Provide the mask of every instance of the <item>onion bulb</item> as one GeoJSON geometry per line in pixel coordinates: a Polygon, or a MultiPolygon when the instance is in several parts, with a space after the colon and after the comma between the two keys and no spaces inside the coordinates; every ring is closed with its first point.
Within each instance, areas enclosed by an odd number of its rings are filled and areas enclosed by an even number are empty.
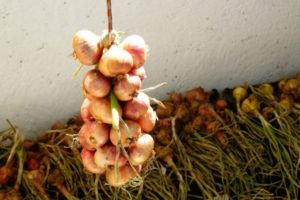
{"type": "Polygon", "coordinates": [[[107,77],[116,77],[114,76],[125,74],[131,70],[133,66],[133,61],[131,55],[126,51],[119,47],[115,45],[112,45],[109,49],[102,57],[99,63],[98,68],[102,74],[103,74],[107,77]]]}
{"type": "Polygon", "coordinates": [[[87,149],[85,150],[93,151],[95,150],[93,145],[87,141],[87,138],[85,136],[83,131],[80,131],[78,135],[79,137],[79,142],[82,148],[87,149]]]}
{"type": "Polygon", "coordinates": [[[260,108],[260,103],[257,98],[253,95],[251,95],[243,101],[241,107],[242,111],[246,113],[252,113],[258,111],[260,108]]]}
{"type": "Polygon", "coordinates": [[[92,173],[98,174],[102,174],[106,171],[104,170],[106,169],[98,167],[95,163],[94,158],[95,153],[94,151],[90,151],[86,149],[82,149],[81,156],[83,165],[87,171],[91,172],[92,173]]]}
{"type": "Polygon", "coordinates": [[[95,70],[90,70],[86,75],[83,80],[83,88],[88,94],[99,98],[107,96],[110,91],[111,87],[111,83],[110,79],[101,74],[98,70],[94,69],[95,70]]]}
{"type": "Polygon", "coordinates": [[[145,68],[143,66],[138,68],[133,68],[132,70],[128,72],[130,75],[135,75],[140,77],[141,81],[142,81],[147,77],[146,74],[145,68]]]}
{"type": "MultiPolygon", "coordinates": [[[[116,176],[115,169],[114,167],[111,168],[106,170],[106,180],[108,184],[115,187],[119,187],[129,182],[130,180],[138,175],[132,167],[128,164],[126,165],[121,167],[117,169],[118,171],[118,176],[116,176]]],[[[139,172],[141,170],[141,166],[135,166],[137,172],[139,172]]]]}
{"type": "MultiPolygon", "coordinates": [[[[110,101],[108,97],[104,97],[104,98],[95,99],[91,101],[91,106],[90,110],[93,117],[101,122],[109,124],[112,124],[112,116],[111,105],[110,101]]],[[[119,112],[120,116],[122,115],[122,111],[120,108],[119,112]]]]}
{"type": "Polygon", "coordinates": [[[84,65],[93,65],[99,62],[100,58],[102,54],[103,48],[100,43],[100,37],[96,35],[92,32],[87,30],[82,30],[77,32],[73,38],[73,42],[74,56],[84,65]]]}
{"type": "Polygon", "coordinates": [[[90,100],[86,98],[83,102],[81,106],[81,110],[80,111],[82,120],[86,123],[91,123],[93,120],[94,122],[94,120],[90,112],[91,102],[90,100]]]}
{"type": "Polygon", "coordinates": [[[135,144],[129,151],[129,159],[133,165],[139,165],[144,163],[151,155],[154,148],[154,141],[151,135],[147,134],[143,134],[145,135],[140,136],[135,144]]]}
{"type": "Polygon", "coordinates": [[[123,101],[127,101],[132,99],[137,92],[141,87],[141,80],[138,76],[126,74],[123,76],[121,76],[116,79],[115,82],[113,90],[114,90],[114,93],[119,100],[123,101]]]}
{"type": "Polygon", "coordinates": [[[142,131],[145,132],[149,132],[154,128],[156,120],[157,117],[155,112],[152,108],[151,106],[150,106],[145,114],[138,119],[137,121],[141,127],[142,131]]]}
{"type": "Polygon", "coordinates": [[[267,95],[272,96],[274,92],[274,91],[273,87],[269,84],[267,83],[263,83],[265,84],[261,84],[259,87],[259,90],[263,93],[267,95]]]}
{"type": "MultiPolygon", "coordinates": [[[[132,139],[134,141],[138,138],[141,133],[141,129],[140,125],[136,122],[131,120],[125,120],[126,125],[122,123],[119,127],[120,131],[121,139],[121,145],[122,143],[123,147],[127,147],[131,145],[132,139]],[[127,124],[128,129],[127,131],[126,126],[127,124]],[[128,137],[131,136],[131,138],[128,137]]],[[[117,131],[113,128],[111,128],[110,133],[110,140],[112,143],[113,144],[117,146],[118,144],[118,135],[117,131]]]]}
{"type": "Polygon", "coordinates": [[[146,113],[148,109],[150,106],[150,100],[147,94],[146,94],[142,92],[138,92],[137,96],[130,100],[125,102],[123,109],[124,116],[129,119],[136,120],[146,113]]]}
{"type": "MultiPolygon", "coordinates": [[[[104,145],[104,146],[97,149],[94,156],[94,160],[97,166],[101,168],[107,168],[110,166],[115,165],[117,153],[117,147],[111,144],[106,144],[108,145],[104,145]]],[[[118,166],[120,167],[125,165],[127,163],[127,159],[126,158],[120,150],[120,154],[118,162],[118,166]]]]}
{"type": "Polygon", "coordinates": [[[137,35],[132,35],[125,38],[125,40],[121,43],[121,47],[130,53],[133,59],[133,66],[136,68],[143,66],[147,57],[148,49],[147,45],[146,45],[144,40],[141,36],[137,35]]]}
{"type": "Polygon", "coordinates": [[[234,89],[233,92],[233,96],[238,104],[247,97],[247,90],[245,88],[241,87],[238,87],[234,89]]]}
{"type": "Polygon", "coordinates": [[[101,123],[93,122],[91,123],[85,124],[81,127],[80,132],[79,134],[84,137],[89,146],[91,146],[96,149],[97,147],[101,147],[102,146],[107,142],[109,137],[109,133],[110,127],[106,124],[101,123]]]}

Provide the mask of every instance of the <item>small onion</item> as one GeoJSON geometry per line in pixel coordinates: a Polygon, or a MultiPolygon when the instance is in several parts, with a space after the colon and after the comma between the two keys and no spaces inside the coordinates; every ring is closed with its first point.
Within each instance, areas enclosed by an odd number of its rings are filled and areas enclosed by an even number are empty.
{"type": "Polygon", "coordinates": [[[133,75],[139,76],[142,82],[146,77],[147,77],[146,72],[144,67],[143,66],[138,68],[133,68],[132,70],[128,72],[128,74],[133,75]]]}
{"type": "Polygon", "coordinates": [[[102,146],[108,141],[109,137],[109,133],[110,127],[106,124],[102,124],[95,122],[91,122],[93,123],[84,124],[81,128],[79,134],[85,137],[87,143],[94,148],[100,147],[102,146]]]}
{"type": "Polygon", "coordinates": [[[145,114],[137,120],[137,121],[141,127],[142,131],[145,132],[149,132],[154,128],[157,117],[155,111],[153,110],[151,106],[150,106],[145,114]]]}
{"type": "Polygon", "coordinates": [[[138,92],[137,96],[130,100],[125,102],[123,109],[124,116],[129,119],[136,120],[146,113],[150,105],[150,100],[147,94],[146,94],[142,92],[138,92]]]}
{"type": "MultiPolygon", "coordinates": [[[[112,124],[112,114],[110,101],[108,97],[104,97],[104,98],[95,99],[91,101],[91,105],[90,110],[93,117],[101,122],[109,124],[112,124]]],[[[122,111],[120,108],[119,113],[121,117],[122,115],[122,111]]]]}
{"type": "Polygon", "coordinates": [[[245,88],[241,87],[238,87],[234,89],[233,92],[233,96],[238,104],[247,97],[247,90],[245,88]]]}
{"type": "MultiPolygon", "coordinates": [[[[97,166],[101,168],[107,168],[110,166],[115,165],[117,153],[117,147],[111,144],[107,144],[97,149],[94,158],[94,160],[97,166]]],[[[127,163],[127,159],[126,158],[120,150],[120,154],[118,162],[118,166],[120,167],[125,165],[127,163]]]]}
{"type": "MultiPolygon", "coordinates": [[[[114,167],[111,168],[106,170],[106,175],[105,173],[107,183],[112,186],[117,187],[124,185],[130,181],[130,180],[138,175],[134,170],[128,163],[127,165],[123,166],[118,169],[118,176],[116,176],[115,169],[114,167]]],[[[141,166],[137,166],[135,167],[137,172],[141,171],[141,166]]]]}
{"type": "Polygon", "coordinates": [[[143,134],[145,135],[140,136],[135,144],[129,151],[129,158],[132,164],[135,165],[139,165],[144,163],[151,155],[154,148],[154,141],[151,135],[147,134],[143,134]]]}
{"type": "Polygon", "coordinates": [[[146,45],[144,40],[141,36],[137,35],[132,35],[125,38],[125,40],[121,43],[121,47],[130,53],[133,59],[133,64],[135,68],[137,68],[143,66],[147,57],[148,49],[147,45],[146,45]]]}
{"type": "MultiPolygon", "coordinates": [[[[124,147],[128,147],[131,143],[132,141],[130,140],[134,140],[134,141],[138,138],[141,133],[141,129],[140,125],[136,122],[131,120],[125,120],[125,122],[128,128],[128,130],[126,128],[124,124],[120,124],[120,128],[121,142],[124,147]],[[132,138],[129,138],[129,135],[130,133],[132,138]],[[127,130],[128,131],[130,132],[128,134],[127,130]]],[[[117,131],[113,128],[111,128],[110,133],[110,140],[112,143],[113,144],[117,146],[118,142],[118,136],[117,131]]]]}
{"type": "Polygon", "coordinates": [[[100,44],[100,37],[96,35],[90,31],[86,30],[82,30],[77,32],[73,38],[73,42],[74,56],[84,65],[93,65],[99,62],[103,49],[100,44]]]}
{"type": "Polygon", "coordinates": [[[85,137],[84,132],[80,131],[82,132],[79,132],[78,137],[79,135],[79,142],[82,148],[87,149],[85,150],[93,151],[95,150],[93,145],[87,141],[87,138],[85,137]]]}
{"type": "Polygon", "coordinates": [[[90,110],[91,102],[90,100],[86,98],[83,102],[81,106],[81,116],[82,120],[86,123],[90,123],[94,121],[94,120],[91,114],[90,110]]]}
{"type": "Polygon", "coordinates": [[[126,74],[123,76],[118,77],[115,81],[115,84],[113,89],[116,96],[119,100],[123,101],[127,101],[132,99],[137,92],[141,87],[141,80],[138,76],[126,74]]]}
{"type": "Polygon", "coordinates": [[[98,174],[102,174],[106,171],[104,170],[106,169],[98,167],[95,163],[94,158],[95,153],[94,151],[90,151],[86,149],[82,149],[81,156],[83,165],[87,171],[91,172],[92,173],[98,174]]]}
{"type": "Polygon", "coordinates": [[[83,87],[84,89],[88,94],[99,98],[107,96],[110,91],[111,87],[111,83],[110,79],[101,74],[99,71],[94,69],[89,71],[84,78],[83,83],[83,87]]]}
{"type": "Polygon", "coordinates": [[[133,66],[133,61],[131,55],[126,51],[119,47],[115,45],[112,45],[109,49],[102,57],[99,63],[98,69],[99,69],[101,73],[105,75],[107,77],[116,77],[114,76],[125,74],[131,70],[133,66]]]}

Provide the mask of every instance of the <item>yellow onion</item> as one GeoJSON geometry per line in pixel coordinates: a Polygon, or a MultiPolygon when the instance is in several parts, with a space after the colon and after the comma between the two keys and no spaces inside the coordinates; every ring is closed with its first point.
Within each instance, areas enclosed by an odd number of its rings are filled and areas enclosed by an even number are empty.
{"type": "Polygon", "coordinates": [[[141,80],[138,76],[126,74],[123,76],[121,76],[116,79],[114,85],[113,91],[117,98],[121,101],[127,101],[132,99],[137,92],[141,87],[141,80]]]}
{"type": "MultiPolygon", "coordinates": [[[[108,97],[104,97],[104,98],[95,99],[91,101],[91,104],[90,111],[93,117],[97,120],[104,123],[111,124],[112,124],[112,116],[111,105],[110,101],[108,97]]],[[[122,111],[120,108],[119,113],[121,117],[122,115],[122,111]]]]}
{"type": "Polygon", "coordinates": [[[133,66],[133,61],[131,55],[126,51],[119,47],[115,45],[112,45],[109,49],[102,57],[99,63],[98,68],[102,74],[103,74],[107,77],[116,77],[114,76],[125,74],[131,70],[133,66]]]}
{"type": "Polygon", "coordinates": [[[247,97],[247,90],[245,88],[241,87],[238,87],[234,89],[233,92],[233,96],[237,102],[238,103],[239,103],[247,97]]]}
{"type": "Polygon", "coordinates": [[[146,113],[150,104],[150,100],[147,94],[146,94],[142,92],[138,92],[137,96],[136,96],[132,99],[128,101],[126,101],[123,107],[123,114],[126,118],[134,120],[136,120],[146,113]]]}
{"type": "Polygon", "coordinates": [[[130,148],[129,153],[129,159],[133,165],[137,165],[144,164],[147,160],[152,154],[154,147],[154,141],[151,135],[147,134],[143,134],[143,135],[139,137],[134,146],[130,148]]]}
{"type": "Polygon", "coordinates": [[[150,106],[145,114],[140,117],[137,121],[141,127],[142,131],[145,132],[149,132],[154,128],[157,117],[155,112],[152,108],[151,106],[150,106]]]}
{"type": "Polygon", "coordinates": [[[282,89],[282,92],[286,94],[295,94],[297,91],[300,85],[300,81],[296,79],[289,79],[289,81],[288,79],[282,89]]]}
{"type": "MultiPolygon", "coordinates": [[[[118,172],[116,177],[115,169],[114,167],[107,169],[105,174],[107,183],[111,186],[118,187],[122,186],[129,182],[130,180],[138,175],[132,167],[128,164],[117,169],[118,171],[118,172]]],[[[135,166],[137,172],[141,171],[141,166],[135,166]]]]}
{"type": "Polygon", "coordinates": [[[98,70],[94,69],[95,70],[90,70],[85,76],[83,80],[83,88],[88,94],[99,98],[107,96],[110,91],[111,87],[111,83],[110,79],[101,74],[98,70]]]}
{"type": "Polygon", "coordinates": [[[105,172],[105,168],[101,168],[95,164],[94,159],[95,152],[94,151],[90,151],[86,149],[82,149],[81,155],[83,166],[84,166],[86,170],[92,173],[99,174],[103,174],[105,172]]]}
{"type": "Polygon", "coordinates": [[[294,105],[294,101],[292,97],[291,96],[282,94],[280,98],[279,104],[285,109],[289,109],[288,110],[292,108],[294,105]]]}
{"type": "Polygon", "coordinates": [[[282,90],[286,83],[286,81],[284,78],[282,81],[281,79],[278,83],[278,87],[282,90]]]}
{"type": "Polygon", "coordinates": [[[147,45],[146,45],[144,40],[141,36],[137,35],[132,35],[125,38],[125,40],[121,43],[121,47],[130,53],[133,59],[133,66],[136,68],[143,66],[145,62],[147,57],[148,49],[147,45]]]}
{"type": "MultiPolygon", "coordinates": [[[[137,139],[141,133],[141,129],[140,125],[136,122],[131,120],[125,120],[125,122],[128,128],[128,131],[126,128],[125,124],[120,124],[120,128],[119,126],[121,137],[121,142],[124,147],[128,147],[131,143],[137,139]],[[131,136],[131,138],[128,137],[131,136]]],[[[117,131],[113,128],[111,128],[110,133],[110,140],[112,143],[113,144],[117,146],[118,144],[118,135],[117,131]]]]}
{"type": "Polygon", "coordinates": [[[265,83],[259,86],[260,91],[267,95],[272,96],[274,91],[273,87],[269,84],[267,83],[265,83]]]}
{"type": "Polygon", "coordinates": [[[242,111],[246,113],[249,113],[257,111],[260,109],[260,103],[254,95],[251,95],[243,101],[241,107],[242,111]]]}
{"type": "MultiPolygon", "coordinates": [[[[105,169],[111,166],[115,165],[116,161],[117,152],[116,149],[117,147],[111,144],[107,144],[97,149],[94,156],[94,161],[97,166],[101,168],[105,168],[105,169]]],[[[125,165],[127,161],[126,157],[124,156],[122,152],[120,152],[120,154],[118,162],[118,166],[120,167],[125,165]]]]}
{"type": "Polygon", "coordinates": [[[100,41],[100,37],[96,35],[92,32],[87,30],[82,30],[77,32],[73,38],[73,42],[74,56],[84,65],[93,65],[99,62],[100,58],[102,54],[103,48],[101,45],[100,41]]]}
{"type": "Polygon", "coordinates": [[[95,149],[102,146],[108,141],[109,137],[109,133],[110,127],[106,124],[94,122],[90,123],[87,123],[82,126],[80,130],[79,135],[83,136],[88,144],[88,145],[93,147],[95,149]]]}
{"type": "Polygon", "coordinates": [[[93,116],[91,114],[90,109],[91,105],[91,101],[90,100],[86,98],[86,100],[85,98],[81,106],[81,110],[80,111],[82,120],[86,123],[90,123],[94,121],[93,116]]]}

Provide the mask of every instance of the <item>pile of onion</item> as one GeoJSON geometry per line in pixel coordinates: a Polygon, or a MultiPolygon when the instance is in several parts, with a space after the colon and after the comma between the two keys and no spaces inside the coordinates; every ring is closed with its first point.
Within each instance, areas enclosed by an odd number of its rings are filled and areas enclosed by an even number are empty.
{"type": "Polygon", "coordinates": [[[154,146],[154,141],[152,136],[148,133],[154,128],[156,120],[156,114],[150,105],[149,95],[139,91],[146,76],[144,65],[147,55],[148,48],[142,36],[134,35],[129,36],[119,45],[117,39],[113,41],[108,42],[107,38],[117,38],[111,35],[117,33],[113,31],[101,37],[87,30],[83,30],[75,34],[73,41],[74,54],[81,64],[94,66],[84,77],[82,86],[83,92],[85,98],[81,107],[81,116],[84,122],[79,133],[79,140],[83,149],[81,155],[83,165],[88,172],[101,175],[104,174],[109,185],[118,187],[127,183],[133,178],[139,175],[143,166],[153,154],[154,146]],[[115,117],[117,114],[117,126],[115,123],[115,117]],[[112,95],[115,100],[113,103],[112,99],[112,95]]]}

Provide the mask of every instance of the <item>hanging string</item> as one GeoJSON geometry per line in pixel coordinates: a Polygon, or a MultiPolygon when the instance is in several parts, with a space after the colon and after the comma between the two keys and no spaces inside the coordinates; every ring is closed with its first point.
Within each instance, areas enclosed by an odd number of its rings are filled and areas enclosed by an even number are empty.
{"type": "Polygon", "coordinates": [[[111,4],[111,0],[107,0],[107,10],[108,24],[108,32],[111,32],[112,30],[112,17],[111,4]]]}

